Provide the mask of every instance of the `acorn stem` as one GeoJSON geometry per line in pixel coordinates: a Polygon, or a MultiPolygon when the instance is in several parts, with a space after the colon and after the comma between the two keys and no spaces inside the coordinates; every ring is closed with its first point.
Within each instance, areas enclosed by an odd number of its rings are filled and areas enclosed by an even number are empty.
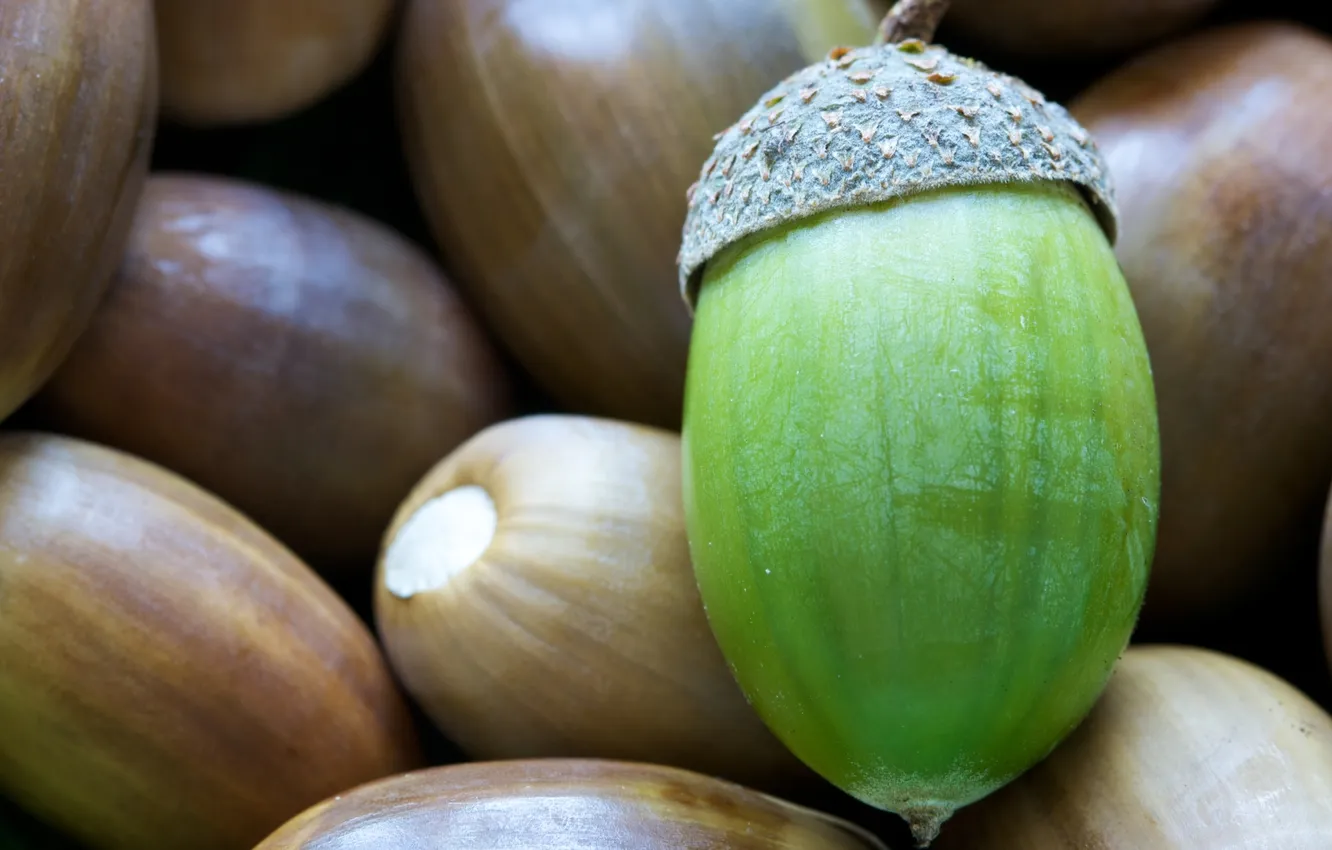
{"type": "Polygon", "coordinates": [[[931,41],[939,24],[948,10],[951,0],[898,0],[889,11],[880,25],[876,42],[879,45],[899,43],[911,39],[917,39],[927,43],[931,41]]]}

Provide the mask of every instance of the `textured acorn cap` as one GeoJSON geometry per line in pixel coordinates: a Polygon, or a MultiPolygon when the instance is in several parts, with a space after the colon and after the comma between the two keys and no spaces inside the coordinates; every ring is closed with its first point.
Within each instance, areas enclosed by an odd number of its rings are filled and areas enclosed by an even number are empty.
{"type": "Polygon", "coordinates": [[[1016,78],[993,71],[978,61],[955,56],[943,47],[909,39],[896,44],[833,51],[826,60],[799,71],[771,90],[736,124],[724,131],[689,195],[689,206],[678,263],[681,292],[692,311],[704,264],[729,244],[768,228],[838,208],[869,205],[944,187],[1059,180],[1079,185],[1112,244],[1117,236],[1117,212],[1107,170],[1092,138],[1065,109],[1016,78]]]}

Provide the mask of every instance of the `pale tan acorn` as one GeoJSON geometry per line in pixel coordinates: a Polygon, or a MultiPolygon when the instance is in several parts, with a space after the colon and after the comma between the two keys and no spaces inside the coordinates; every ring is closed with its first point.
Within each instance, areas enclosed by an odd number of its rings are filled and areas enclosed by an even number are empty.
{"type": "Polygon", "coordinates": [[[406,497],[387,533],[377,573],[375,607],[377,629],[398,677],[438,727],[472,759],[583,757],[615,758],[680,766],[773,791],[810,784],[813,776],[764,728],[736,686],[709,630],[695,584],[684,530],[678,434],[650,427],[577,415],[540,415],[515,419],[488,427],[441,460],[406,497]]]}
{"type": "Polygon", "coordinates": [[[1136,645],[1127,652],[1105,694],[1082,726],[1047,759],[991,798],[960,814],[938,850],[1276,850],[1325,850],[1332,845],[1332,716],[1300,690],[1267,670],[1238,658],[1198,647],[1178,645],[1136,645]]]}

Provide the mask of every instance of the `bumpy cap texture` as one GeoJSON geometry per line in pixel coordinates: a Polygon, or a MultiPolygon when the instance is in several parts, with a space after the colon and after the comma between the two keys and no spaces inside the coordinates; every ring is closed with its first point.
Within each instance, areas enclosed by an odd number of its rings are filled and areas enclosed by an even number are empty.
{"type": "Polygon", "coordinates": [[[993,71],[977,61],[955,56],[942,47],[912,40],[890,45],[834,50],[826,60],[797,72],[766,94],[740,121],[723,132],[691,192],[678,265],[682,295],[692,309],[703,265],[729,244],[770,227],[834,209],[878,203],[943,187],[1054,180],[1077,184],[1112,243],[1117,236],[1117,211],[1108,172],[1089,133],[1063,108],[1016,78],[993,71]]]}

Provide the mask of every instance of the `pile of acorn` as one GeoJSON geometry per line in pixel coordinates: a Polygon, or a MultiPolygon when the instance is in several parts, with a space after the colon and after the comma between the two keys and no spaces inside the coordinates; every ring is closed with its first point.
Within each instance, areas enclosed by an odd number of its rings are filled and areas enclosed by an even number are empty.
{"type": "Polygon", "coordinates": [[[944,848],[948,850],[1326,850],[1332,846],[1332,679],[1320,631],[1332,636],[1332,511],[1318,569],[1332,467],[1332,12],[1270,0],[708,0],[0,0],[0,850],[442,850],[446,848],[944,848]]]}

